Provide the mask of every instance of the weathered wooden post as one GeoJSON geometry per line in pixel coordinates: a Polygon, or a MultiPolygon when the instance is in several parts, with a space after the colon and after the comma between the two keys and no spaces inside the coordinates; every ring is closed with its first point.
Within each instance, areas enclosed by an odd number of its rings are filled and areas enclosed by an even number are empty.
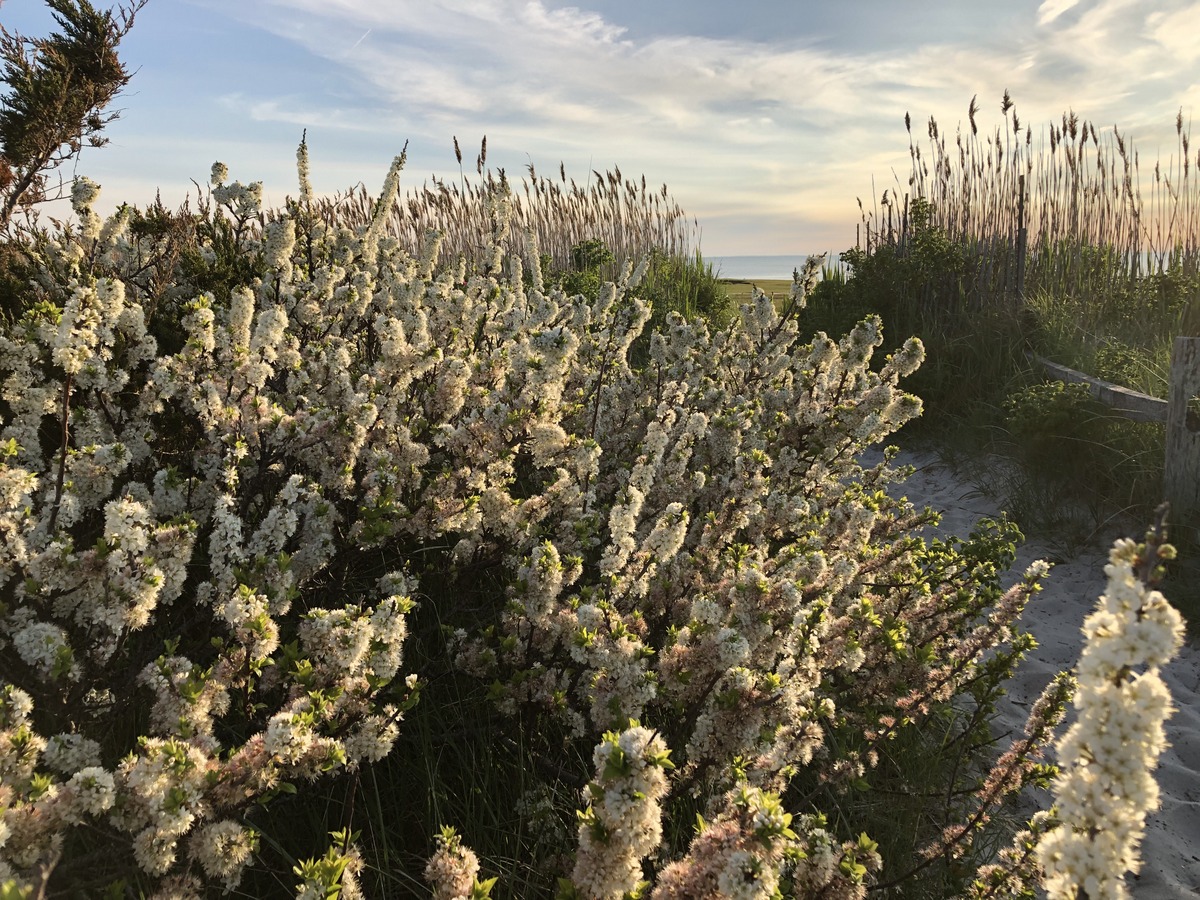
{"type": "Polygon", "coordinates": [[[1025,299],[1025,281],[1027,242],[1027,229],[1025,221],[1025,174],[1020,174],[1018,181],[1018,218],[1016,258],[1016,290],[1018,307],[1023,307],[1025,299]]]}
{"type": "Polygon", "coordinates": [[[1171,504],[1169,519],[1180,536],[1191,542],[1200,542],[1200,337],[1176,337],[1173,346],[1168,402],[1164,483],[1166,498],[1171,504]]]}

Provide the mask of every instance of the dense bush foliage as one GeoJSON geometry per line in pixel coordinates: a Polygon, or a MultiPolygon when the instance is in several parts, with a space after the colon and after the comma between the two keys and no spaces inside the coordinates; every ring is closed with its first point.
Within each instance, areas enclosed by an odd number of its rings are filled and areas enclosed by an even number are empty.
{"type": "MultiPolygon", "coordinates": [[[[945,445],[971,456],[1000,453],[1020,465],[1002,474],[986,472],[981,480],[1028,531],[1060,539],[1071,533],[1088,534],[1118,511],[1148,518],[1162,498],[1165,436],[1161,425],[1127,421],[1087,397],[1087,389],[1048,382],[1035,357],[1041,356],[1137,390],[1165,396],[1171,339],[1186,322],[1192,280],[1175,272],[1127,282],[1101,297],[1069,292],[1057,296],[1035,291],[1021,307],[973,271],[979,248],[948,236],[927,200],[916,198],[896,231],[881,233],[868,250],[857,248],[842,253],[840,267],[828,269],[810,302],[809,330],[843,328],[866,315],[879,314],[887,332],[919,335],[931,357],[909,384],[928,406],[921,427],[932,430],[945,445]]],[[[1116,265],[1115,256],[1091,253],[1095,266],[1116,265]]]]}
{"type": "Polygon", "coordinates": [[[1063,505],[1085,512],[1080,524],[1084,535],[1122,511],[1148,517],[1163,495],[1164,429],[1087,410],[1079,427],[1089,435],[1073,443],[1074,468],[1062,467],[1061,441],[1026,439],[1012,430],[1007,410],[1046,378],[1030,353],[1154,396],[1166,398],[1174,337],[1196,333],[1200,306],[1197,254],[1200,243],[1200,205],[1183,114],[1176,117],[1177,151],[1171,160],[1155,162],[1152,182],[1139,183],[1139,155],[1131,140],[1116,127],[1102,130],[1071,112],[1050,123],[1041,140],[1020,119],[1007,91],[999,105],[1004,122],[991,130],[976,120],[980,108],[973,97],[966,122],[948,133],[931,117],[923,135],[906,114],[911,166],[908,179],[861,209],[860,245],[842,255],[843,267],[819,288],[811,306],[819,314],[813,327],[834,328],[876,311],[892,334],[918,334],[932,360],[909,384],[932,412],[922,420],[938,427],[939,437],[973,457],[998,452],[1013,455],[1022,463],[1021,475],[994,484],[1006,508],[1024,507],[1021,524],[1045,533],[1058,526],[1063,505]],[[1038,453],[1037,444],[1057,452],[1038,453]]]}
{"type": "MultiPolygon", "coordinates": [[[[729,298],[728,291],[710,264],[698,253],[692,256],[670,255],[659,249],[652,249],[647,255],[638,290],[639,295],[652,309],[647,331],[663,330],[671,313],[676,313],[689,320],[700,316],[716,327],[728,325],[737,313],[729,298]]],[[[599,239],[592,239],[576,245],[571,255],[572,266],[565,270],[554,269],[552,257],[542,254],[541,267],[546,284],[560,288],[568,295],[580,294],[595,300],[605,281],[614,279],[620,272],[617,258],[599,239]]]]}
{"type": "MultiPolygon", "coordinates": [[[[125,845],[131,870],[180,885],[201,877],[234,885],[270,823],[255,811],[286,787],[383,758],[419,685],[401,666],[401,648],[420,582],[413,563],[439,559],[443,595],[426,601],[455,631],[460,665],[484,680],[503,712],[540,719],[554,757],[634,718],[654,722],[682,767],[676,791],[717,798],[733,787],[730,763],[743,757],[743,781],[781,790],[783,772],[814,753],[839,704],[821,690],[825,666],[845,672],[845,711],[874,729],[872,707],[906,695],[915,674],[948,657],[937,649],[967,628],[972,607],[939,610],[916,631],[901,618],[905,596],[929,583],[908,533],[913,514],[858,482],[854,453],[919,409],[893,385],[920,357],[911,345],[877,376],[864,371],[879,330],[869,322],[844,341],[800,345],[767,302],[747,310],[743,329],[717,334],[679,320],[654,342],[646,369],[633,371],[626,357],[650,310],[612,284],[593,303],[523,287],[519,260],[504,260],[505,206],[497,197],[494,272],[511,263],[508,278],[466,273],[462,264],[436,268],[436,236],[416,261],[366,229],[357,233],[275,216],[258,228],[258,186],[229,183],[215,166],[212,211],[195,238],[207,292],[180,276],[172,287],[186,341],[164,356],[147,330],[143,258],[155,245],[131,229],[128,209],[102,224],[90,209],[95,187],[76,185],[77,231],[49,239],[36,301],[3,341],[7,518],[5,533],[7,726],[16,754],[6,766],[14,810],[5,855],[12,872],[35,873],[61,856],[57,876],[78,884],[89,847],[125,845]],[[851,676],[866,659],[909,644],[920,652],[873,672],[868,685],[851,676]],[[862,583],[894,570],[910,585],[868,602],[862,583]],[[859,635],[863,615],[889,627],[859,635]],[[242,267],[226,265],[236,246],[242,267]]],[[[858,750],[826,763],[831,773],[861,769],[858,750]]],[[[969,654],[941,679],[951,684],[972,664],[969,654]]],[[[115,874],[125,854],[107,853],[115,874]]]]}
{"type": "Polygon", "coordinates": [[[854,274],[844,287],[856,303],[876,306],[887,322],[901,331],[920,331],[923,326],[937,325],[951,313],[961,311],[966,299],[964,280],[966,275],[965,248],[949,238],[945,231],[932,222],[932,210],[928,202],[919,198],[911,204],[905,228],[893,241],[879,242],[869,249],[853,248],[842,252],[841,260],[854,274]]]}
{"type": "Polygon", "coordinates": [[[900,335],[918,335],[928,350],[928,360],[909,385],[926,403],[925,424],[941,426],[964,420],[993,419],[1010,391],[1027,379],[1029,341],[1022,318],[1006,306],[978,305],[966,262],[970,248],[952,239],[933,221],[929,204],[919,199],[910,205],[905,228],[867,248],[852,248],[841,253],[838,265],[829,267],[812,295],[806,332],[848,329],[865,316],[879,315],[891,342],[884,349],[897,347],[900,335]]]}

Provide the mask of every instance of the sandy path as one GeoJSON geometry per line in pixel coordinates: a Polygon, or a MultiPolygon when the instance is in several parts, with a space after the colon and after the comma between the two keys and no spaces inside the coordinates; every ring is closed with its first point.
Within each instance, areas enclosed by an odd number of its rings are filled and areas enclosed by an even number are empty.
{"type": "MultiPolygon", "coordinates": [[[[1166,725],[1171,746],[1162,757],[1156,774],[1161,790],[1162,808],[1148,819],[1142,850],[1143,865],[1139,876],[1129,876],[1133,895],[1140,900],[1169,900],[1200,897],[1200,646],[1192,639],[1162,673],[1178,708],[1166,725]]],[[[1114,534],[1106,535],[1107,543],[1099,543],[1054,566],[1043,588],[1027,608],[1025,626],[1038,639],[1039,647],[1027,657],[1009,689],[1008,704],[1001,707],[1000,728],[1020,733],[1030,706],[1056,672],[1075,666],[1082,646],[1081,624],[1106,586],[1103,568],[1114,534]]],[[[976,495],[975,486],[959,477],[932,453],[904,451],[897,462],[917,467],[912,478],[893,489],[907,496],[919,508],[926,505],[944,513],[939,532],[965,536],[979,518],[998,515],[999,509],[991,500],[976,495]]],[[[1061,552],[1032,540],[1019,549],[1013,571],[1020,574],[1030,562],[1040,558],[1052,560],[1061,552]]]]}

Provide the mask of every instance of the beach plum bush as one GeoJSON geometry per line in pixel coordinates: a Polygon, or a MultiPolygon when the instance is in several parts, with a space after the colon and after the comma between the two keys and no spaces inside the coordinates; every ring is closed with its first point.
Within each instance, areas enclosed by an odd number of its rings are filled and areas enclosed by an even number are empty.
{"type": "MultiPolygon", "coordinates": [[[[370,221],[354,228],[315,212],[302,143],[300,196],[281,210],[261,209],[261,185],[233,182],[219,163],[197,219],[175,222],[176,247],[127,206],[104,221],[92,210],[99,188],[80,178],[72,195],[77,221],[25,249],[35,270],[20,319],[0,333],[0,878],[7,890],[188,897],[231,891],[356,898],[385,876],[360,834],[374,825],[349,801],[323,827],[334,839],[317,849],[296,821],[329,809],[332,785],[353,799],[367,770],[421,743],[399,741],[430,675],[419,668],[439,645],[453,662],[452,677],[515,733],[536,734],[524,778],[579,825],[537,890],[566,897],[860,897],[880,878],[904,883],[967,856],[996,804],[1046,774],[1036,761],[1070,692],[1060,679],[1034,708],[1025,738],[991,767],[986,724],[1004,680],[1030,643],[1016,625],[1046,566],[1001,587],[1015,532],[999,523],[964,541],[922,537],[935,516],[897,497],[892,453],[868,466],[860,455],[920,412],[921,403],[898,386],[923,360],[915,339],[879,362],[880,320],[867,317],[843,337],[802,337],[797,321],[814,272],[799,276],[784,314],[759,293],[728,327],[673,314],[647,340],[643,361],[630,354],[652,314],[631,266],[589,298],[546,286],[535,243],[527,261],[508,254],[508,198],[493,193],[487,265],[440,259],[436,231],[413,256],[384,233],[404,158],[395,160],[370,221]],[[962,753],[950,796],[919,859],[884,860],[870,834],[841,824],[839,797],[866,789],[895,738],[949,718],[962,753]]],[[[476,822],[420,822],[407,883],[428,882],[434,897],[490,896],[497,860],[468,848],[476,822]]],[[[393,773],[430,763],[407,757],[393,773]]]]}

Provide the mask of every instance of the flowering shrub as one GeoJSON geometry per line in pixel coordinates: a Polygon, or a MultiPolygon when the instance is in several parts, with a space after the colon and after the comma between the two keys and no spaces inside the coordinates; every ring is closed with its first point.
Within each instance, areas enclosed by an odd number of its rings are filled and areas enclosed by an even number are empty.
{"type": "Polygon", "coordinates": [[[1128,898],[1123,876],[1138,869],[1137,851],[1147,814],[1159,806],[1158,786],[1152,773],[1166,744],[1163,723],[1172,709],[1169,691],[1158,671],[1182,646],[1184,630],[1180,615],[1158,591],[1146,589],[1161,561],[1174,557],[1173,547],[1164,543],[1161,526],[1142,544],[1119,539],[1110,552],[1107,589],[1082,628],[1088,639],[1078,667],[1079,688],[1075,703],[1079,717],[1057,744],[1064,768],[1054,782],[1059,823],[1040,843],[1038,853],[1046,873],[1046,889],[1051,898],[1128,898]]]}
{"type": "MultiPolygon", "coordinates": [[[[1012,529],[994,524],[965,541],[927,542],[916,533],[933,519],[886,490],[901,474],[890,460],[864,468],[858,455],[920,412],[920,402],[897,386],[923,359],[916,340],[879,362],[880,322],[867,318],[843,338],[801,339],[796,320],[809,284],[801,278],[782,312],[760,294],[729,329],[672,316],[636,366],[629,351],[651,315],[630,269],[591,300],[545,287],[533,245],[527,285],[523,261],[508,254],[505,195],[492,195],[491,254],[482,269],[440,259],[436,232],[414,258],[384,234],[404,158],[396,159],[370,223],[353,229],[313,205],[302,144],[300,200],[264,214],[259,185],[232,183],[219,163],[189,251],[171,257],[126,207],[104,222],[91,209],[97,188],[82,181],[73,195],[79,223],[30,248],[39,271],[24,318],[0,337],[2,397],[0,676],[0,877],[18,885],[110,886],[135,882],[147,896],[179,897],[296,877],[297,896],[361,896],[374,864],[360,838],[359,776],[395,748],[427,674],[410,664],[448,646],[457,679],[517,732],[538,735],[528,748],[537,806],[583,788],[575,852],[544,872],[540,890],[587,898],[861,896],[886,861],[870,836],[832,823],[815,804],[867,786],[893,740],[938,717],[961,715],[959,780],[976,779],[912,871],[963,855],[994,805],[1038,776],[1034,759],[1066,695],[1051,693],[1002,775],[985,781],[979,741],[1002,682],[1029,642],[1014,628],[1045,567],[1002,591],[997,574],[1011,559],[1012,529]],[[296,865],[307,846],[272,812],[337,783],[349,798],[332,845],[296,865]],[[677,826],[699,815],[696,835],[677,826]]],[[[479,858],[453,829],[422,820],[422,874],[437,897],[488,896],[479,858]]]]}

